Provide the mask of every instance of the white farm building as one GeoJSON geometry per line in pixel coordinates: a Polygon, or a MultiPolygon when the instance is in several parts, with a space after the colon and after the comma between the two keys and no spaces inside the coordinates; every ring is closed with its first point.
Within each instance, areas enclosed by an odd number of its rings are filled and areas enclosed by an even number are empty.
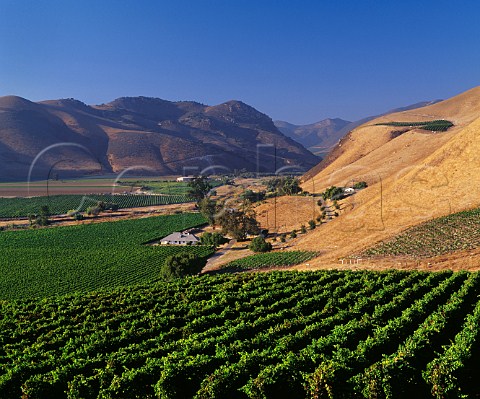
{"type": "Polygon", "coordinates": [[[163,245],[195,245],[199,244],[200,240],[193,234],[186,232],[175,232],[161,239],[160,242],[163,245]]]}
{"type": "Polygon", "coordinates": [[[178,182],[188,182],[193,181],[195,177],[193,176],[181,176],[183,177],[179,177],[175,180],[178,182]]]}

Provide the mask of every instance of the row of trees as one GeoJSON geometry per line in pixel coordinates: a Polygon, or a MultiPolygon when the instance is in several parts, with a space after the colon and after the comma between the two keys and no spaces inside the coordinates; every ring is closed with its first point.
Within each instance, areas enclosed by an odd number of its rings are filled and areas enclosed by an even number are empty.
{"type": "Polygon", "coordinates": [[[199,176],[193,179],[189,184],[189,195],[196,200],[198,208],[208,221],[210,225],[214,226],[217,224],[221,226],[223,234],[227,234],[238,240],[245,240],[248,235],[255,235],[260,233],[260,228],[254,211],[249,200],[245,199],[240,207],[229,207],[224,203],[213,200],[210,195],[212,188],[206,177],[199,176]]]}

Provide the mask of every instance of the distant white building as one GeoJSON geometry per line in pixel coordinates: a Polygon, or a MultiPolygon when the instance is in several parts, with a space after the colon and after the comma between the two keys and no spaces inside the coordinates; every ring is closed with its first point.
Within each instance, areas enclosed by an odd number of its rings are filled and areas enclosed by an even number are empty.
{"type": "Polygon", "coordinates": [[[201,241],[194,234],[187,232],[175,232],[161,239],[160,242],[163,245],[196,245],[201,241]]]}
{"type": "Polygon", "coordinates": [[[351,187],[346,187],[348,188],[344,188],[344,193],[347,194],[353,194],[355,191],[355,189],[351,187]]]}
{"type": "Polygon", "coordinates": [[[179,177],[175,180],[178,182],[189,182],[191,181],[196,177],[192,176],[181,176],[183,177],[179,177]]]}

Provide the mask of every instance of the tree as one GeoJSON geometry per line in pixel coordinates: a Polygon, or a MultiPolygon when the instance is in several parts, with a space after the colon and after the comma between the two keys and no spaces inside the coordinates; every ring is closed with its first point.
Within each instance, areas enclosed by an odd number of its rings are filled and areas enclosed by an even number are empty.
{"type": "Polygon", "coordinates": [[[216,249],[221,245],[227,242],[229,240],[219,233],[215,232],[214,233],[206,232],[200,237],[201,244],[203,245],[207,245],[211,246],[215,249],[216,249]]]}
{"type": "Polygon", "coordinates": [[[94,207],[88,207],[86,210],[86,214],[90,216],[98,216],[100,212],[100,208],[96,206],[92,206],[94,207]]]}
{"type": "Polygon", "coordinates": [[[295,228],[291,233],[290,236],[292,238],[296,238],[297,236],[295,228]]]}
{"type": "Polygon", "coordinates": [[[217,202],[209,198],[203,198],[198,202],[199,209],[203,216],[207,219],[209,224],[213,226],[215,223],[215,216],[217,213],[217,202]]]}
{"type": "Polygon", "coordinates": [[[291,176],[278,176],[264,182],[267,186],[267,191],[271,192],[275,192],[279,195],[291,195],[296,194],[302,191],[298,178],[291,176]]]}
{"type": "Polygon", "coordinates": [[[41,226],[45,226],[49,224],[50,223],[49,219],[50,213],[49,207],[47,205],[43,205],[40,209],[40,213],[38,217],[37,218],[37,224],[41,226]]]}
{"type": "Polygon", "coordinates": [[[222,233],[231,235],[234,238],[240,240],[245,240],[249,234],[258,234],[260,231],[259,224],[256,218],[255,212],[248,206],[245,206],[244,210],[232,209],[226,209],[216,220],[222,227],[222,233]]]}
{"type": "Polygon", "coordinates": [[[311,220],[308,222],[310,230],[312,230],[316,228],[316,224],[314,220],[311,220]]]}
{"type": "Polygon", "coordinates": [[[268,252],[272,250],[272,244],[266,241],[263,237],[259,236],[258,236],[254,238],[248,248],[254,252],[268,252]]]}
{"type": "Polygon", "coordinates": [[[212,186],[209,182],[207,177],[201,176],[197,176],[192,179],[188,184],[189,188],[188,195],[195,200],[198,204],[202,199],[206,198],[208,194],[212,188],[212,186]]]}
{"type": "Polygon", "coordinates": [[[342,199],[345,195],[344,194],[344,189],[340,187],[332,186],[325,190],[326,191],[321,194],[324,200],[330,199],[334,200],[338,199],[342,199]]]}
{"type": "Polygon", "coordinates": [[[263,191],[257,192],[247,189],[241,196],[241,198],[249,201],[253,203],[254,202],[256,202],[261,201],[265,199],[265,192],[263,191]]]}
{"type": "Polygon", "coordinates": [[[302,234],[305,234],[307,231],[305,225],[302,224],[301,226],[301,230],[300,228],[302,234]]]}
{"type": "Polygon", "coordinates": [[[49,208],[47,205],[43,205],[40,209],[40,210],[39,214],[29,214],[28,216],[29,222],[31,226],[46,226],[50,224],[50,220],[49,219],[50,213],[49,208]]]}
{"type": "Polygon", "coordinates": [[[172,255],[166,258],[164,263],[161,268],[161,277],[168,281],[184,277],[190,275],[194,275],[200,273],[206,263],[206,258],[202,257],[198,257],[197,255],[190,253],[179,253],[181,254],[172,255]]]}

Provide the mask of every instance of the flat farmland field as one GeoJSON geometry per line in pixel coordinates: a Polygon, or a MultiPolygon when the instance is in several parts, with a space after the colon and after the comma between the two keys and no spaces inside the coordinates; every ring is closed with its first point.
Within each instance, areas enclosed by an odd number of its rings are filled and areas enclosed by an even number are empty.
{"type": "Polygon", "coordinates": [[[99,179],[79,179],[51,181],[37,181],[28,183],[26,182],[8,182],[0,183],[0,197],[20,197],[41,196],[65,194],[79,194],[96,193],[101,194],[116,193],[120,193],[124,191],[130,191],[131,187],[123,187],[115,184],[114,179],[103,178],[99,179]]]}
{"type": "Polygon", "coordinates": [[[163,237],[175,231],[180,231],[204,224],[205,220],[200,214],[194,213],[180,214],[84,225],[0,232],[0,299],[17,299],[35,297],[43,297],[74,292],[85,292],[101,288],[152,282],[160,278],[160,268],[167,256],[187,251],[192,252],[202,257],[212,254],[210,247],[200,246],[152,246],[143,244],[163,237]]]}

